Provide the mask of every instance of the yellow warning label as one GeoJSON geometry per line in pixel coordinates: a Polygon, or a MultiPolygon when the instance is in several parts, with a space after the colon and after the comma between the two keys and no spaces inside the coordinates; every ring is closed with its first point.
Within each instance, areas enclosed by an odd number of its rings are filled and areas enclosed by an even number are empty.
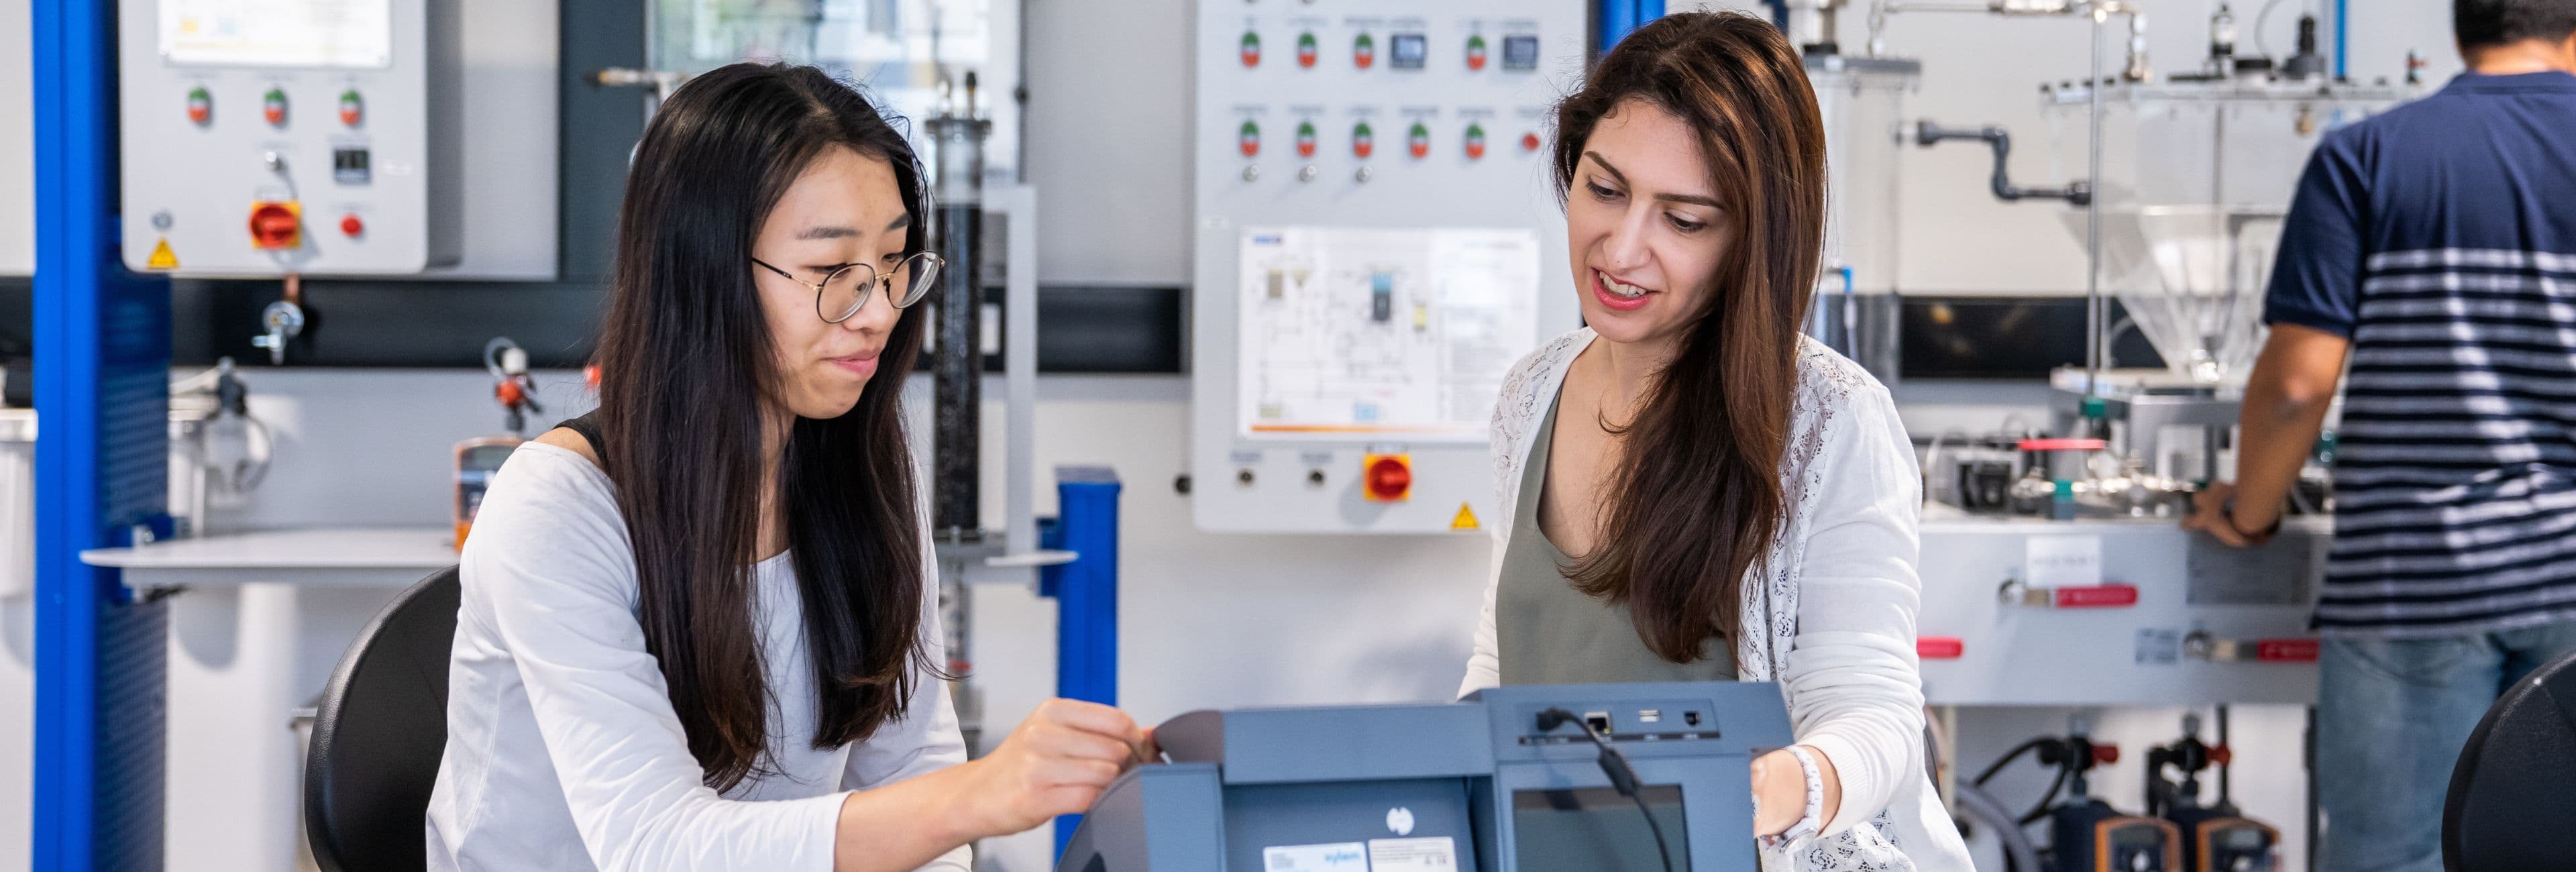
{"type": "Polygon", "coordinates": [[[147,268],[159,270],[167,270],[179,268],[179,262],[165,237],[158,241],[147,262],[147,268]]]}
{"type": "Polygon", "coordinates": [[[1480,526],[1477,518],[1473,513],[1468,503],[1462,501],[1461,505],[1452,523],[1452,530],[1477,530],[1480,526]]]}

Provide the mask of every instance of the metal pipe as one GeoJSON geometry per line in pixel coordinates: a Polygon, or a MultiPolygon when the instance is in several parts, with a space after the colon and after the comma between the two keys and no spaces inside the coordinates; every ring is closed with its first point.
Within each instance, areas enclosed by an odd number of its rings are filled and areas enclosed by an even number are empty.
{"type": "MultiPolygon", "coordinates": [[[[2087,212],[2087,366],[2086,393],[2098,392],[2101,372],[2106,363],[2107,342],[2104,334],[2106,307],[2100,284],[2102,237],[2101,205],[2098,199],[2088,197],[2085,205],[2087,212]]],[[[2103,127],[2104,121],[2101,32],[2108,9],[2097,6],[2092,18],[2089,72],[2087,83],[2089,125],[2087,183],[2097,190],[2102,176],[2103,127]]]]}
{"type": "Polygon", "coordinates": [[[1990,126],[1975,129],[1945,128],[1930,120],[1917,122],[1916,144],[1927,147],[1943,141],[1964,140],[1983,141],[1993,151],[1993,169],[1990,179],[1990,189],[1997,198],[2010,203],[2024,199],[2060,199],[2079,206],[2088,204],[2092,198],[2092,185],[2079,180],[2061,188],[2025,188],[2014,185],[2009,178],[2008,161],[2011,145],[2009,133],[2000,127],[1990,126]]]}
{"type": "Polygon", "coordinates": [[[2333,5],[2334,37],[2333,74],[2336,80],[2341,81],[2347,77],[2348,0],[2335,0],[2333,5]]]}
{"type": "Polygon", "coordinates": [[[2222,806],[2233,804],[2231,787],[2232,749],[2230,745],[2230,721],[2228,704],[2217,704],[2214,718],[2217,742],[2220,747],[2231,748],[2228,758],[2217,763],[2217,783],[2218,803],[2222,806]]]}
{"type": "MultiPolygon", "coordinates": [[[[2147,22],[2144,11],[2133,3],[2122,0],[1989,0],[1985,2],[1961,2],[1957,0],[1874,0],[1869,14],[1867,48],[1871,56],[1882,55],[1885,49],[1884,30],[1888,14],[1900,12],[1982,13],[2015,16],[2047,16],[2087,14],[2094,18],[2097,30],[2106,15],[2121,15],[2128,18],[2130,35],[2123,77],[2130,81],[2145,81],[2152,75],[2148,65],[2147,22]]],[[[2094,66],[2095,80],[2100,80],[2098,59],[2094,66]]]]}

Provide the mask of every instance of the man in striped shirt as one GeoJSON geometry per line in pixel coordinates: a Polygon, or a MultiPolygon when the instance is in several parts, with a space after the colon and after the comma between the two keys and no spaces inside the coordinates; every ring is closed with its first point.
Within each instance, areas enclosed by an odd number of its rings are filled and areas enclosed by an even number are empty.
{"type": "Polygon", "coordinates": [[[2576,0],[2454,0],[2455,32],[2470,70],[2436,93],[2329,135],[2310,160],[2289,213],[2265,306],[2271,331],[2243,396],[2237,483],[2211,486],[2186,525],[2238,546],[2268,538],[2350,362],[2335,461],[2335,534],[2314,622],[2324,637],[2318,728],[2320,769],[2318,798],[2326,813],[2325,870],[2440,870],[2440,819],[2452,769],[2468,735],[2503,688],[2546,661],[2576,650],[2576,74],[2576,0]]]}

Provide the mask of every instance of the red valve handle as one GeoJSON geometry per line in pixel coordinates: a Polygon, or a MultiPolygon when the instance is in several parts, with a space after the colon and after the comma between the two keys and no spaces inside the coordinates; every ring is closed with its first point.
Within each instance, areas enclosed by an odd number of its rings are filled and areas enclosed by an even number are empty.
{"type": "Polygon", "coordinates": [[[1922,659],[1956,659],[1963,656],[1964,642],[1960,637],[1932,636],[1918,638],[1917,645],[1918,657],[1922,659]]]}
{"type": "Polygon", "coordinates": [[[2317,639],[2288,638],[2259,640],[2256,644],[2256,660],[2260,662],[2294,662],[2313,663],[2319,660],[2321,644],[2317,639]]]}
{"type": "Polygon", "coordinates": [[[2057,608],[2110,608],[2135,606],[2138,601],[2138,590],[2135,586],[2124,584],[2108,584],[2096,586],[2056,588],[2053,603],[2057,608]]]}

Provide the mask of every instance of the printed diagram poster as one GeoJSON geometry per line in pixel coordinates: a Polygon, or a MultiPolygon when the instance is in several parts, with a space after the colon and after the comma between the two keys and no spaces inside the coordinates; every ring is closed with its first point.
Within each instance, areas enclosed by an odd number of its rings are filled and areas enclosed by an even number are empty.
{"type": "Polygon", "coordinates": [[[1540,263],[1539,234],[1527,229],[1414,229],[1273,227],[1245,229],[1240,242],[1238,431],[1249,438],[1270,438],[1481,442],[1485,439],[1497,394],[1510,365],[1535,348],[1540,263]]]}

